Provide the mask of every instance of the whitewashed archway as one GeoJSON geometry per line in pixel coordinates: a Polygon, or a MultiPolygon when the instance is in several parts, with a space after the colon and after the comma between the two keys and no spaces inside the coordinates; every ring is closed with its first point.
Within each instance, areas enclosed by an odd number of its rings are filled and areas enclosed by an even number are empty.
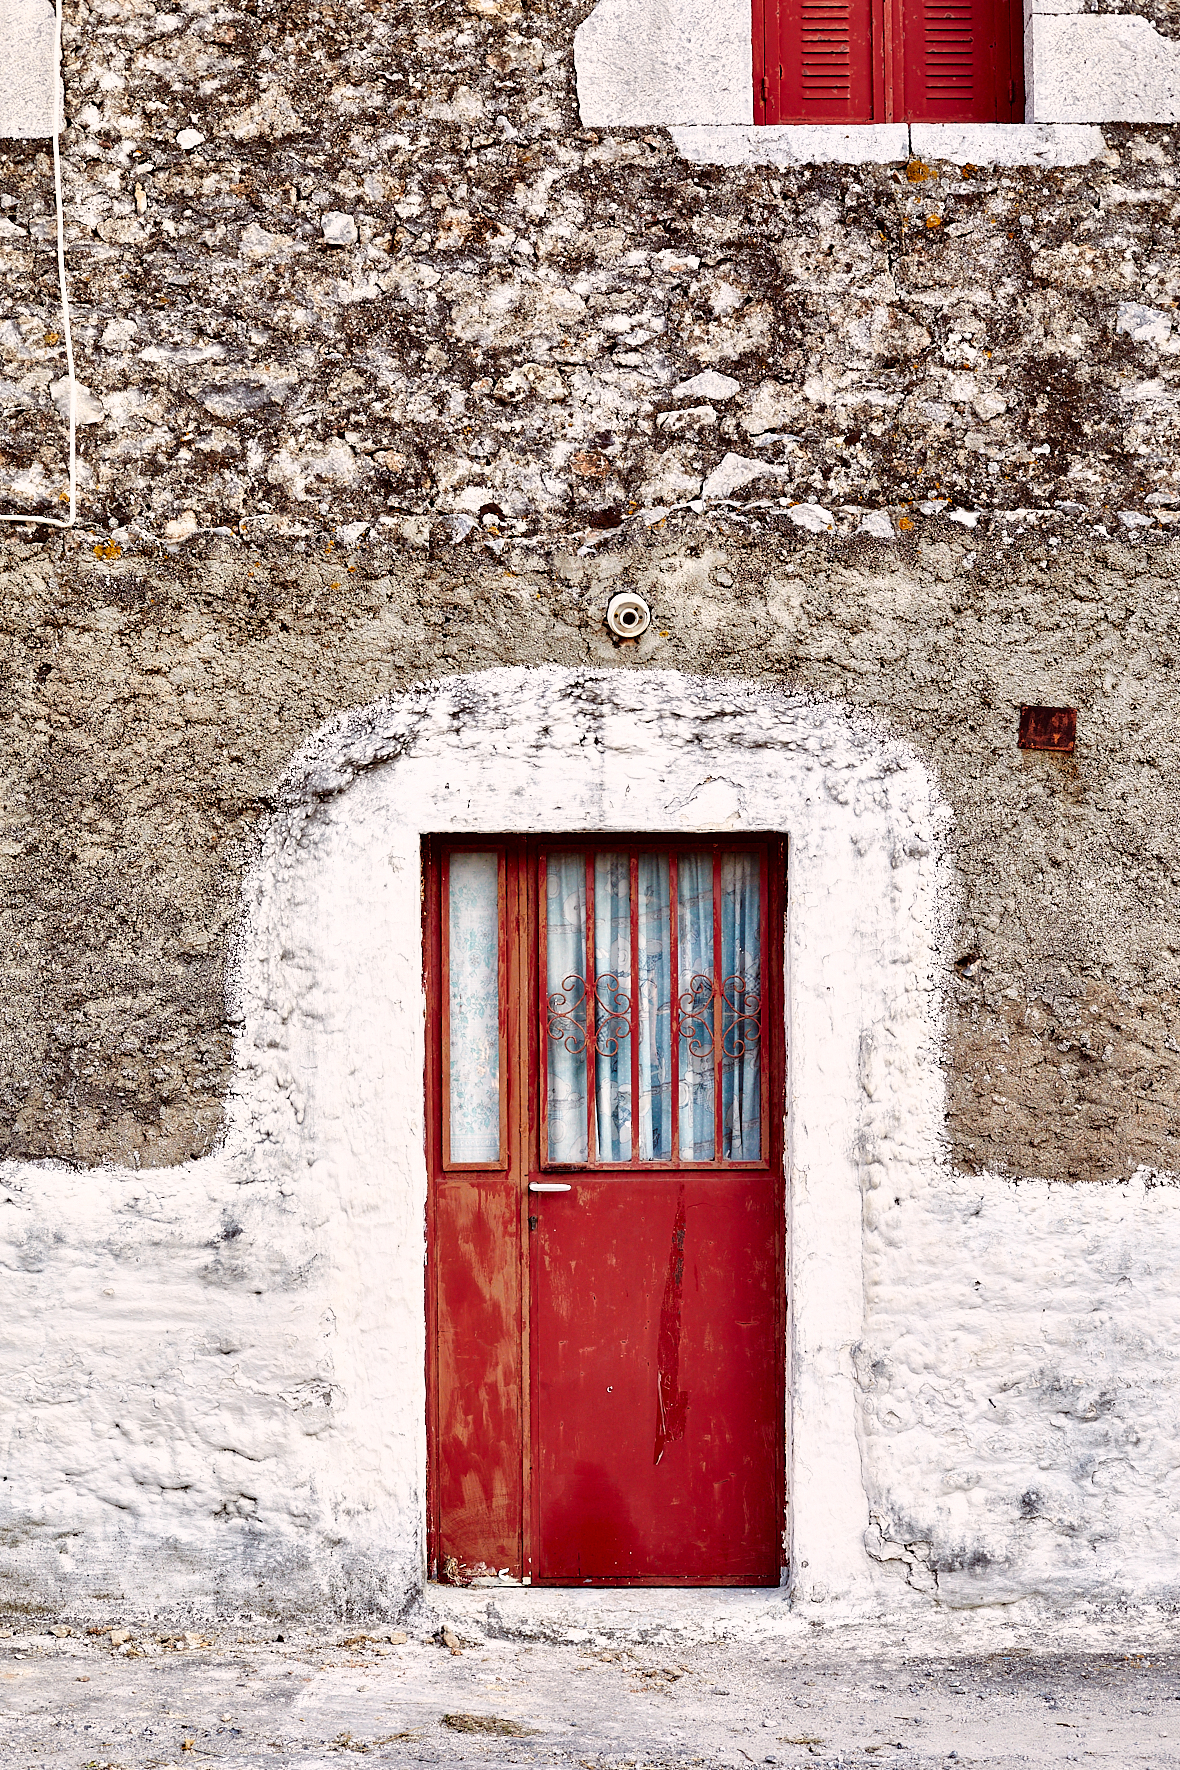
{"type": "Polygon", "coordinates": [[[336,1375],[350,1395],[369,1388],[385,1422],[376,1440],[363,1408],[352,1409],[350,1466],[380,1482],[375,1445],[399,1474],[382,1501],[400,1508],[422,1492],[422,1225],[425,1194],[419,848],[423,832],[780,831],[789,835],[788,996],[792,1567],[800,1590],[849,1597],[873,1575],[862,1544],[868,1517],[857,1439],[853,1351],[862,1334],[862,1188],[903,1182],[897,1166],[934,1163],[942,1114],[933,974],[937,911],[948,890],[935,853],[940,813],[926,773],[911,752],[844,710],[738,683],[706,683],[663,672],[498,671],[439,684],[341,721],[318,738],[290,783],[291,807],[271,831],[243,959],[242,1077],[253,1109],[241,1132],[257,1147],[257,1103],[270,1096],[275,1172],[304,1161],[334,1204],[324,1221],[333,1249],[336,1375]]]}

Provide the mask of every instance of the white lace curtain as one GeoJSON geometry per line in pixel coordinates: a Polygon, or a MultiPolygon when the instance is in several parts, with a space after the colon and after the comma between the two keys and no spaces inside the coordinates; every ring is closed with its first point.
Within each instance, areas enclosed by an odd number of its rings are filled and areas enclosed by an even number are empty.
{"type": "Polygon", "coordinates": [[[449,859],[447,916],[449,977],[449,1155],[453,1163],[497,1163],[500,1153],[499,855],[495,852],[454,852],[449,859]]]}

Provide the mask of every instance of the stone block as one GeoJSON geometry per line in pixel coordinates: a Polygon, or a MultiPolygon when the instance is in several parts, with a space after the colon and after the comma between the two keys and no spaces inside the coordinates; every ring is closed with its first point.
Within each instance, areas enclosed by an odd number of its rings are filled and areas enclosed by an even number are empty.
{"type": "Polygon", "coordinates": [[[56,29],[54,9],[45,0],[0,0],[0,138],[33,139],[52,136],[55,132],[54,95],[56,29]]]}
{"type": "Polygon", "coordinates": [[[1076,123],[1118,122],[1133,123],[1180,121],[1180,44],[1162,36],[1148,20],[1137,15],[1071,16],[1036,14],[1031,21],[1033,78],[1030,105],[1037,122],[1076,123]]]}
{"type": "Polygon", "coordinates": [[[575,34],[575,62],[579,108],[583,126],[618,127],[652,124],[752,124],[753,106],[749,0],[601,0],[575,34]]]}
{"type": "Polygon", "coordinates": [[[1100,128],[1086,125],[913,123],[910,130],[912,152],[925,160],[943,160],[958,164],[1018,166],[1064,166],[1084,164],[1097,159],[1105,150],[1105,140],[1100,128]]]}

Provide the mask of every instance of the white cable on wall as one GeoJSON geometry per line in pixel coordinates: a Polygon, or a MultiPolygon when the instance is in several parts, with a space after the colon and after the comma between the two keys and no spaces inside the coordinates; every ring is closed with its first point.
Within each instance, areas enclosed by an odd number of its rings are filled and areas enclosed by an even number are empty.
{"type": "Polygon", "coordinates": [[[70,311],[66,277],[63,198],[60,149],[60,133],[64,123],[62,112],[62,0],[55,0],[55,26],[53,68],[53,123],[52,144],[56,209],[57,253],[60,298],[63,313],[68,385],[69,473],[69,513],[66,519],[30,514],[0,513],[0,522],[11,523],[38,524],[64,530],[74,527],[76,519],[76,393],[70,311]]]}

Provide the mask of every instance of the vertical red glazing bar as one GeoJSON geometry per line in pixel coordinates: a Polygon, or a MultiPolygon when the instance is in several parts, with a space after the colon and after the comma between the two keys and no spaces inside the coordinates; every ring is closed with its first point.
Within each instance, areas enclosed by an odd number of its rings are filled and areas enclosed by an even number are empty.
{"type": "Polygon", "coordinates": [[[521,1367],[520,1414],[522,1477],[521,1504],[521,1574],[531,1579],[533,1568],[532,1485],[531,1322],[529,1199],[529,1171],[537,1163],[530,1147],[533,1124],[530,1090],[535,1073],[530,1058],[530,969],[536,959],[536,943],[528,938],[527,894],[529,875],[527,846],[517,845],[508,874],[509,928],[509,1047],[513,1057],[514,1093],[510,1101],[510,1171],[519,1186],[519,1255],[521,1367]]]}
{"type": "Polygon", "coordinates": [[[440,865],[440,960],[439,971],[440,1047],[439,1051],[441,1144],[442,1166],[444,1170],[450,1166],[450,1023],[449,937],[450,929],[449,870],[450,852],[443,852],[440,865]]]}
{"type": "Polygon", "coordinates": [[[759,1032],[760,1138],[759,1158],[764,1164],[770,1160],[769,1141],[769,1104],[771,993],[772,978],[768,935],[770,910],[768,848],[761,849],[760,874],[759,958],[760,962],[759,993],[759,1032]]]}
{"type": "Polygon", "coordinates": [[[547,857],[543,850],[539,855],[537,868],[538,880],[537,909],[539,930],[537,968],[537,999],[539,1007],[539,1062],[538,1067],[539,1147],[538,1154],[539,1164],[543,1167],[549,1162],[549,1148],[547,1115],[548,1103],[548,1053],[549,1047],[548,1024],[547,885],[547,857]]]}
{"type": "MultiPolygon", "coordinates": [[[[428,1026],[426,1066],[427,1092],[428,1209],[426,1215],[427,1254],[426,1265],[427,1354],[426,1361],[427,1411],[427,1553],[429,1577],[437,1578],[439,1530],[439,1413],[437,1367],[438,1340],[436,1199],[435,1166],[441,1155],[441,1143],[435,1140],[436,1110],[441,1106],[440,1043],[436,1043],[433,1024],[428,1026]]],[[[433,843],[429,843],[425,855],[426,889],[424,896],[424,980],[427,1003],[441,1002],[441,902],[439,886],[440,864],[433,843]]]]}
{"type": "Polygon", "coordinates": [[[721,851],[715,846],[713,851],[713,1009],[714,1101],[715,1131],[714,1162],[720,1164],[723,1159],[723,1143],[722,1052],[724,1021],[724,982],[722,960],[721,910],[721,851]]]}
{"type": "Polygon", "coordinates": [[[505,850],[499,850],[497,860],[498,1014],[499,1036],[499,1142],[496,1166],[502,1171],[510,1165],[508,1137],[509,1062],[508,1049],[509,992],[508,987],[508,914],[507,855],[505,850]]]}
{"type": "MultiPolygon", "coordinates": [[[[534,1311],[536,1278],[534,1236],[526,1227],[522,1257],[528,1316],[527,1386],[522,1389],[522,1411],[527,1422],[524,1443],[524,1507],[528,1537],[525,1548],[530,1576],[536,1578],[539,1549],[539,1491],[534,1450],[539,1441],[539,1385],[533,1382],[536,1324],[534,1311]]],[[[545,1002],[547,978],[547,956],[545,948],[545,924],[547,897],[546,856],[539,846],[530,846],[523,851],[529,857],[521,903],[521,932],[526,942],[521,951],[522,980],[536,989],[536,999],[545,1002]]],[[[534,1112],[521,1127],[527,1139],[523,1155],[520,1178],[524,1199],[522,1214],[527,1225],[530,1203],[528,1194],[530,1161],[544,1168],[548,1161],[547,1120],[547,1073],[539,1062],[535,1067],[530,1064],[530,1080],[538,1089],[534,1112]]]]}
{"type": "Polygon", "coordinates": [[[670,910],[669,933],[669,969],[670,991],[669,1011],[671,1116],[671,1161],[673,1166],[680,1165],[679,1132],[679,1005],[678,980],[678,881],[677,856],[674,849],[669,855],[669,896],[670,910]]]}
{"type": "Polygon", "coordinates": [[[594,1166],[598,1160],[595,1117],[596,1097],[596,984],[595,917],[595,855],[592,849],[586,853],[586,920],[584,946],[586,977],[586,1079],[587,1101],[587,1165],[594,1166]]]}
{"type": "Polygon", "coordinates": [[[638,853],[632,849],[629,856],[631,979],[630,1025],[631,1123],[630,1159],[633,1163],[641,1160],[640,1123],[640,1079],[639,1054],[640,1020],[638,927],[639,923],[638,880],[638,853]]]}

